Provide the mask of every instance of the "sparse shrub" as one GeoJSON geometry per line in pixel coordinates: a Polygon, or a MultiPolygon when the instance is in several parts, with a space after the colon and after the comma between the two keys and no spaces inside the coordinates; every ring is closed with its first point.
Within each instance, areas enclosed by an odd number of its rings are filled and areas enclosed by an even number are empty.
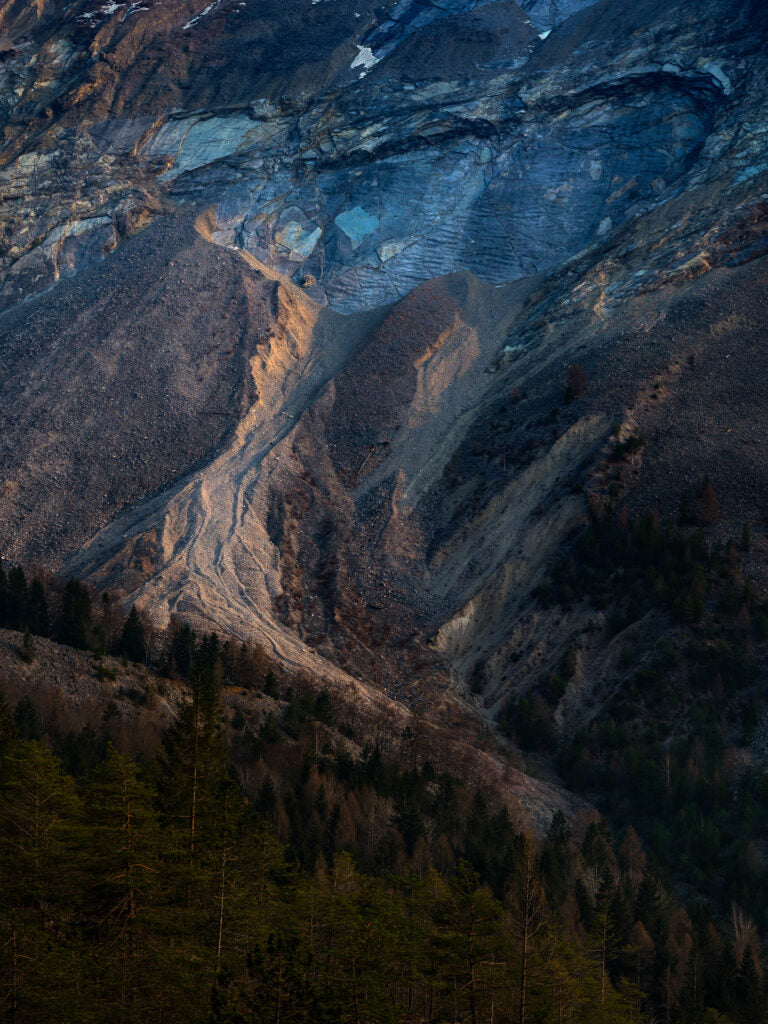
{"type": "Polygon", "coordinates": [[[41,730],[39,718],[35,706],[27,695],[16,706],[13,716],[14,722],[19,738],[24,741],[38,740],[41,736],[41,730]]]}
{"type": "Polygon", "coordinates": [[[623,443],[616,445],[613,452],[614,458],[625,458],[642,449],[646,442],[644,435],[641,433],[629,436],[623,443]]]}
{"type": "Polygon", "coordinates": [[[482,693],[484,688],[484,679],[482,669],[480,666],[476,666],[470,678],[470,692],[475,695],[478,695],[482,693]]]}
{"type": "Polygon", "coordinates": [[[562,672],[565,678],[569,679],[573,677],[576,671],[578,664],[578,656],[576,650],[570,646],[565,653],[562,666],[562,672]]]}
{"type": "Polygon", "coordinates": [[[96,664],[95,674],[100,681],[113,680],[116,678],[116,673],[113,669],[109,668],[100,661],[96,664]]]}
{"type": "Polygon", "coordinates": [[[267,672],[264,680],[263,689],[263,693],[267,696],[277,700],[279,692],[277,681],[274,674],[271,670],[267,672]]]}
{"type": "Polygon", "coordinates": [[[21,651],[21,656],[24,661],[31,664],[34,660],[36,655],[34,640],[31,632],[28,627],[24,632],[21,651]]]}
{"type": "Polygon", "coordinates": [[[683,521],[702,527],[712,526],[717,523],[720,513],[720,506],[713,486],[708,476],[705,476],[702,486],[687,497],[683,506],[683,521]]]}

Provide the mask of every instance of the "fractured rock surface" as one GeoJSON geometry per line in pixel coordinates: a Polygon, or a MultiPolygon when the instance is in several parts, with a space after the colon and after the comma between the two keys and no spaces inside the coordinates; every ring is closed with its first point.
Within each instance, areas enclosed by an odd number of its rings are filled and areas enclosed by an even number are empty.
{"type": "Polygon", "coordinates": [[[523,9],[510,0],[464,0],[438,6],[400,0],[383,16],[361,4],[294,3],[258,6],[226,0],[195,11],[187,4],[107,4],[92,10],[81,0],[63,11],[48,7],[37,26],[15,5],[5,5],[1,25],[12,45],[0,65],[6,137],[0,185],[8,218],[0,300],[5,307],[102,257],[124,238],[161,213],[164,203],[210,204],[215,212],[214,241],[246,249],[342,312],[358,311],[400,298],[421,281],[462,268],[496,284],[553,268],[597,239],[615,236],[625,224],[702,180],[713,181],[727,167],[735,188],[762,172],[755,161],[765,117],[751,118],[747,138],[735,119],[736,104],[762,103],[761,13],[745,10],[726,18],[730,3],[641,4],[549,5],[555,31],[542,40],[523,9]]]}

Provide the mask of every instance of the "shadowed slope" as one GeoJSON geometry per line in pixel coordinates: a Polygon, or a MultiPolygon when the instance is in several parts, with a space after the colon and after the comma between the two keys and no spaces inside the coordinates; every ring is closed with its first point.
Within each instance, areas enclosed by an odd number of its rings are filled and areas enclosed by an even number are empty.
{"type": "Polygon", "coordinates": [[[4,368],[0,417],[4,469],[0,548],[6,557],[25,557],[57,567],[120,509],[161,488],[220,448],[254,398],[245,370],[260,340],[267,336],[273,322],[274,285],[230,253],[204,242],[188,223],[167,218],[113,253],[105,262],[60,285],[55,292],[0,316],[0,343],[4,368]]]}

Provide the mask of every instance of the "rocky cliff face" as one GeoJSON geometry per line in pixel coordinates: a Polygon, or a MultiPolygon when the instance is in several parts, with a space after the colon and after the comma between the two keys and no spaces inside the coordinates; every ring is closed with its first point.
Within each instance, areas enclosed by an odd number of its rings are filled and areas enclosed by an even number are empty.
{"type": "MultiPolygon", "coordinates": [[[[549,559],[584,512],[583,487],[615,424],[646,419],[655,437],[630,483],[636,504],[673,504],[703,467],[725,484],[739,458],[750,475],[764,417],[761,285],[767,253],[768,11],[758,0],[448,2],[334,0],[26,3],[0,2],[0,334],[5,370],[0,412],[4,445],[0,541],[6,556],[37,560],[121,589],[163,618],[175,613],[265,642],[287,661],[343,679],[350,673],[413,703],[448,707],[482,666],[496,701],[513,682],[510,654],[526,643],[535,669],[541,637],[528,597],[549,559]],[[565,368],[578,361],[590,379],[586,395],[564,406],[565,368]],[[680,370],[694,350],[712,373],[705,388],[680,370]],[[722,439],[734,422],[753,424],[743,446],[722,439]],[[664,380],[658,409],[642,389],[664,380]]],[[[759,481],[736,494],[732,512],[761,522],[766,492],[759,481]]]]}
{"type": "Polygon", "coordinates": [[[760,74],[758,16],[744,10],[724,24],[732,5],[596,4],[578,13],[579,3],[530,12],[549,27],[541,33],[514,2],[460,3],[445,8],[401,1],[390,10],[346,9],[324,1],[263,9],[229,1],[202,8],[107,4],[92,11],[73,6],[33,27],[28,13],[5,19],[10,41],[3,66],[7,128],[5,190],[12,220],[1,300],[7,306],[93,261],[160,211],[163,203],[210,205],[214,212],[213,242],[249,252],[301,285],[311,297],[348,313],[399,299],[421,281],[463,268],[494,284],[553,269],[598,239],[609,239],[640,214],[728,168],[732,185],[757,168],[733,115],[760,74]],[[27,216],[33,196],[35,225],[27,216]]]}

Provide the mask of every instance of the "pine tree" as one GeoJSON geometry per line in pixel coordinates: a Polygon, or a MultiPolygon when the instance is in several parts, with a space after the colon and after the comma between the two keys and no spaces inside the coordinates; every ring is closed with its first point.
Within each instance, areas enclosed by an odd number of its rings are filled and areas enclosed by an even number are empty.
{"type": "Polygon", "coordinates": [[[0,793],[0,946],[4,954],[0,967],[10,1021],[49,1021],[78,1018],[77,993],[85,953],[76,936],[65,942],[69,920],[76,911],[80,889],[82,822],[81,806],[72,780],[63,774],[59,761],[39,742],[12,744],[4,756],[3,775],[5,780],[0,793]]]}
{"type": "Polygon", "coordinates": [[[98,948],[110,951],[108,956],[101,954],[93,959],[93,984],[101,1011],[123,1022],[142,1022],[161,1017],[160,1008],[153,982],[153,964],[160,951],[153,949],[153,937],[162,926],[163,867],[161,860],[162,839],[153,804],[154,791],[140,777],[136,765],[110,747],[103,763],[91,779],[86,791],[90,822],[89,897],[88,911],[97,930],[98,948]]]}
{"type": "Polygon", "coordinates": [[[45,637],[49,636],[51,631],[50,618],[47,599],[43,583],[39,578],[35,578],[30,586],[29,593],[27,624],[33,634],[45,637]]]}
{"type": "Polygon", "coordinates": [[[11,628],[19,630],[24,628],[27,624],[29,594],[25,572],[20,565],[16,565],[10,571],[8,579],[9,624],[11,628]]]}
{"type": "Polygon", "coordinates": [[[124,624],[118,646],[118,653],[123,654],[133,662],[144,662],[146,655],[146,636],[144,626],[136,606],[132,605],[128,616],[124,624]]]}
{"type": "Polygon", "coordinates": [[[79,649],[87,649],[89,645],[91,624],[91,601],[87,588],[79,581],[71,578],[66,584],[62,597],[62,604],[56,628],[56,637],[60,642],[79,649]]]}
{"type": "Polygon", "coordinates": [[[520,865],[505,901],[509,909],[509,918],[512,936],[516,939],[519,959],[518,974],[518,1008],[517,1019],[520,1024],[526,1024],[531,1015],[531,990],[542,974],[542,962],[547,958],[547,943],[548,907],[538,868],[535,847],[530,839],[526,837],[520,865]]]}

